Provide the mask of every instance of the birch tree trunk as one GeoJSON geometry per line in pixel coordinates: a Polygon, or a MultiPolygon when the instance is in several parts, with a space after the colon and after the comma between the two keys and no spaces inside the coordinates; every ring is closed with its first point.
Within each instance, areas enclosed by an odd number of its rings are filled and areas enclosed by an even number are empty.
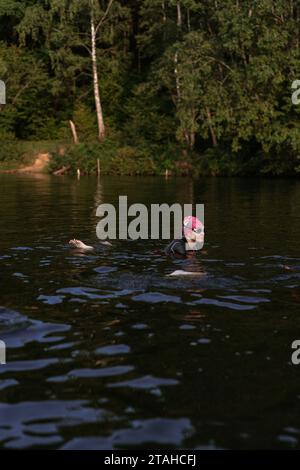
{"type": "Polygon", "coordinates": [[[214,128],[212,124],[212,120],[211,113],[210,109],[207,106],[206,110],[208,121],[210,132],[212,140],[213,145],[215,148],[218,144],[218,142],[214,128]]]}
{"type": "Polygon", "coordinates": [[[73,138],[74,143],[77,144],[79,143],[78,135],[77,134],[76,127],[73,121],[71,119],[69,122],[73,138]]]}
{"type": "Polygon", "coordinates": [[[190,10],[191,9],[187,8],[187,24],[189,33],[191,31],[191,27],[190,14],[190,10]]]}
{"type": "Polygon", "coordinates": [[[176,51],[174,55],[174,72],[176,84],[176,89],[177,99],[178,105],[181,99],[181,93],[179,77],[178,72],[178,52],[176,51]]]}
{"type": "Polygon", "coordinates": [[[182,29],[182,15],[180,1],[177,1],[177,24],[178,28],[182,29]]]}
{"type": "Polygon", "coordinates": [[[97,34],[95,24],[93,10],[91,13],[91,47],[92,45],[91,52],[92,61],[93,79],[93,83],[95,103],[97,119],[98,129],[98,137],[101,142],[105,139],[105,127],[102,108],[100,95],[98,74],[97,65],[97,60],[96,37],[97,34]]]}
{"type": "Polygon", "coordinates": [[[162,5],[163,19],[163,23],[166,23],[167,20],[166,13],[165,1],[162,1],[162,5]]]}

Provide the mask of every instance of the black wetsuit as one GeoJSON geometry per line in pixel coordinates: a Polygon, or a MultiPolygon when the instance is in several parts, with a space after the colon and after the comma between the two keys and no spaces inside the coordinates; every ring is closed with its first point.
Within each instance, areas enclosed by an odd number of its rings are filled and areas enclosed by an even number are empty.
{"type": "Polygon", "coordinates": [[[165,249],[164,251],[166,255],[185,256],[186,254],[186,250],[185,246],[186,244],[186,240],[184,237],[181,239],[176,239],[171,242],[165,249]]]}

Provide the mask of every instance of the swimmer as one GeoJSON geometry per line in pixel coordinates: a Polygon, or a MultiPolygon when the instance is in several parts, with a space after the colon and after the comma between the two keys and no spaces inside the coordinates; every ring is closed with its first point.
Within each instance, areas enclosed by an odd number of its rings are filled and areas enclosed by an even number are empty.
{"type": "Polygon", "coordinates": [[[204,225],[200,220],[195,217],[191,216],[184,217],[183,226],[183,237],[180,239],[176,239],[171,242],[165,249],[165,254],[173,256],[186,256],[187,252],[192,251],[192,252],[200,249],[203,247],[204,239],[204,225]]]}
{"type": "MultiPolygon", "coordinates": [[[[190,251],[195,251],[201,249],[203,245],[204,241],[204,225],[200,220],[195,217],[191,216],[184,217],[183,226],[183,237],[180,239],[173,240],[165,249],[164,251],[166,255],[184,256],[190,251]]],[[[80,240],[74,239],[69,241],[69,245],[74,248],[80,251],[87,252],[94,250],[95,248],[92,246],[87,245],[80,240]]],[[[101,241],[100,244],[107,246],[113,246],[109,241],[101,241]]]]}

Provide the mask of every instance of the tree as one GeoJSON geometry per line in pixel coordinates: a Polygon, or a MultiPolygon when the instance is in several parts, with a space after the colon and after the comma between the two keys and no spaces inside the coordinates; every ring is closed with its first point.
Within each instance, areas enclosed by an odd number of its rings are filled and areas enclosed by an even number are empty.
{"type": "MultiPolygon", "coordinates": [[[[50,0],[48,9],[46,7],[46,15],[50,22],[43,22],[42,26],[46,37],[46,44],[50,49],[50,55],[54,68],[61,70],[60,61],[67,61],[70,67],[70,71],[74,78],[74,72],[79,74],[84,73],[86,62],[84,51],[88,53],[91,61],[92,79],[98,131],[98,141],[103,141],[106,135],[99,81],[99,67],[98,52],[100,43],[104,51],[113,45],[114,39],[114,30],[121,21],[126,19],[127,9],[115,0],[105,2],[97,0],[50,0]]],[[[36,27],[35,19],[42,5],[38,4],[27,10],[24,18],[19,26],[19,30],[24,43],[27,34],[33,37],[36,27]]]]}
{"type": "Polygon", "coordinates": [[[8,106],[0,112],[2,133],[24,139],[59,138],[66,130],[70,136],[69,121],[74,121],[80,142],[90,141],[93,135],[101,141],[107,136],[118,146],[128,145],[135,146],[155,155],[159,168],[163,168],[166,155],[172,153],[172,158],[183,158],[192,152],[194,162],[205,163],[207,171],[222,172],[266,171],[273,173],[299,171],[300,139],[299,117],[300,107],[291,103],[291,83],[300,76],[300,5],[298,0],[213,0],[69,0],[0,0],[0,79],[7,80],[8,106]]]}

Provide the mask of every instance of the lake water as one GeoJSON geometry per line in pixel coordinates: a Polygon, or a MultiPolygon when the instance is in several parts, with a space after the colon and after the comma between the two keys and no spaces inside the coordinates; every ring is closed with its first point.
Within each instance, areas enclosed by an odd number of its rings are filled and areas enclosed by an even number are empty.
{"type": "Polygon", "coordinates": [[[291,363],[291,343],[300,336],[300,181],[296,179],[240,179],[206,178],[197,180],[152,178],[83,178],[79,181],[65,177],[1,175],[0,180],[0,339],[7,344],[7,365],[0,365],[0,447],[13,449],[28,448],[78,449],[181,448],[239,448],[300,448],[300,367],[291,363]],[[96,207],[103,202],[117,204],[119,195],[128,195],[128,203],[204,203],[206,232],[204,250],[188,260],[171,260],[161,253],[167,241],[115,241],[112,248],[99,247],[96,252],[81,255],[68,248],[68,240],[75,237],[96,245],[96,207]],[[199,277],[169,277],[175,269],[199,271],[199,277]]]}

